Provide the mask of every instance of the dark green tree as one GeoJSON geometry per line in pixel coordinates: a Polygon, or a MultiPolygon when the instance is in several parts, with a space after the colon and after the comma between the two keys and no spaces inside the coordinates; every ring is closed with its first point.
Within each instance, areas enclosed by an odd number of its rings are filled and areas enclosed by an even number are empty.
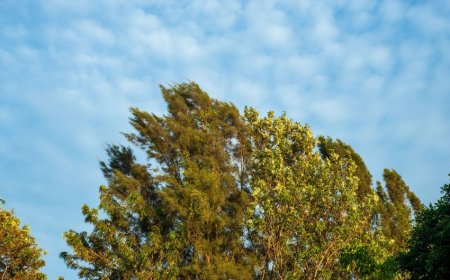
{"type": "Polygon", "coordinates": [[[35,239],[30,234],[28,226],[20,227],[20,220],[16,217],[12,211],[2,209],[3,200],[0,199],[0,279],[13,279],[17,280],[28,279],[46,279],[46,275],[38,270],[46,264],[42,258],[45,252],[37,246],[35,239]]]}
{"type": "Polygon", "coordinates": [[[450,184],[445,184],[442,188],[442,196],[435,204],[425,208],[416,216],[416,223],[412,231],[408,244],[408,251],[399,257],[400,267],[404,270],[410,273],[412,279],[450,279],[450,184]]]}
{"type": "Polygon", "coordinates": [[[179,238],[175,232],[164,226],[166,222],[157,188],[158,184],[153,176],[148,172],[150,166],[136,163],[134,155],[130,148],[116,145],[112,145],[107,148],[107,153],[110,157],[108,163],[101,162],[101,166],[105,176],[108,180],[108,186],[100,186],[100,204],[98,208],[90,208],[84,204],[82,209],[86,222],[92,224],[94,230],[90,233],[84,232],[67,231],[64,235],[68,244],[73,249],[73,253],[62,252],[61,256],[65,261],[69,268],[79,270],[79,278],[92,279],[157,279],[174,277],[178,272],[177,263],[181,256],[179,251],[182,245],[179,238]]]}

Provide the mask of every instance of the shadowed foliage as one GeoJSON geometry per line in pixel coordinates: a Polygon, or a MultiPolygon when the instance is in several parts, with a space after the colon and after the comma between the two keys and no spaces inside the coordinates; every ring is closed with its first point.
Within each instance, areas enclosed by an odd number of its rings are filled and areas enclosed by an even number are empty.
{"type": "Polygon", "coordinates": [[[442,188],[442,196],[435,204],[425,208],[416,218],[416,226],[412,229],[411,238],[408,243],[410,249],[405,253],[399,256],[399,261],[402,269],[410,273],[412,279],[450,279],[450,184],[445,184],[442,188]]]}

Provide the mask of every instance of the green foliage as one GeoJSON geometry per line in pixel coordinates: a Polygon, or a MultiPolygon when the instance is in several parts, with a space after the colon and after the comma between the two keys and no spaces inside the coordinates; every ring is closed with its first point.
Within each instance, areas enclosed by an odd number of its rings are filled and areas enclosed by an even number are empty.
{"type": "Polygon", "coordinates": [[[360,155],[355,152],[352,147],[339,140],[320,136],[319,141],[319,148],[323,158],[329,158],[332,153],[336,153],[342,157],[347,157],[354,161],[357,167],[355,173],[359,180],[357,192],[359,200],[363,200],[375,193],[377,197],[372,208],[367,208],[360,210],[370,218],[370,227],[365,229],[360,239],[343,250],[340,259],[342,263],[354,278],[369,279],[401,279],[405,276],[398,272],[398,265],[394,257],[397,252],[405,249],[405,243],[412,226],[412,208],[416,214],[422,207],[420,200],[409,189],[398,174],[392,170],[384,170],[384,177],[388,194],[378,181],[376,191],[371,187],[372,177],[360,155]]]}
{"type": "Polygon", "coordinates": [[[107,149],[108,160],[99,163],[108,184],[100,187],[100,204],[94,208],[83,206],[82,211],[87,223],[93,225],[90,232],[67,231],[64,236],[73,252],[62,252],[61,256],[69,267],[78,271],[80,278],[89,279],[391,279],[402,277],[397,271],[397,263],[392,255],[406,247],[402,240],[408,238],[411,226],[412,210],[420,211],[421,203],[395,171],[385,170],[386,193],[380,183],[376,191],[371,188],[371,175],[360,156],[348,145],[339,140],[321,137],[315,138],[309,128],[291,120],[285,115],[276,118],[272,112],[261,118],[256,110],[247,108],[243,117],[233,104],[212,99],[194,83],[184,83],[161,89],[168,111],[167,115],[160,116],[132,108],[130,122],[136,132],[125,134],[130,143],[144,151],[148,158],[145,164],[136,162],[133,148],[110,144],[107,149]]]}
{"type": "Polygon", "coordinates": [[[351,159],[356,165],[355,175],[359,178],[357,192],[358,198],[363,200],[366,199],[367,195],[371,195],[373,192],[371,185],[372,185],[372,176],[360,155],[353,150],[352,147],[338,139],[334,140],[329,137],[324,137],[322,136],[318,138],[320,144],[318,144],[320,152],[324,158],[328,158],[334,153],[342,157],[347,157],[351,159]]]}
{"type": "Polygon", "coordinates": [[[375,209],[372,215],[372,229],[365,233],[362,243],[352,245],[344,250],[342,255],[341,260],[356,278],[367,279],[408,279],[408,275],[399,271],[399,265],[396,259],[396,255],[407,250],[407,241],[410,236],[414,221],[414,217],[413,213],[416,214],[422,209],[422,205],[420,201],[408,187],[396,171],[385,169],[383,176],[386,184],[384,189],[380,182],[377,182],[377,187],[375,191],[378,197],[375,209]]]}
{"type": "Polygon", "coordinates": [[[442,188],[443,195],[435,204],[425,208],[416,218],[416,224],[412,231],[411,238],[408,243],[409,247],[408,251],[399,257],[401,268],[409,273],[413,279],[450,279],[450,184],[445,184],[442,188]]]}
{"type": "Polygon", "coordinates": [[[130,148],[109,145],[107,152],[109,160],[100,164],[109,184],[100,188],[100,204],[98,208],[82,207],[86,221],[94,226],[92,233],[69,231],[64,236],[74,252],[61,254],[69,267],[78,270],[80,278],[93,279],[164,279],[177,277],[195,279],[249,279],[252,272],[241,239],[243,229],[241,225],[247,194],[245,179],[242,175],[246,150],[241,143],[243,126],[238,110],[233,105],[212,99],[194,83],[189,83],[161,89],[168,106],[169,115],[162,117],[133,108],[131,123],[138,133],[125,135],[130,141],[144,150],[150,159],[157,162],[155,167],[137,164],[130,148]],[[99,210],[107,217],[100,220],[99,210]]]}
{"type": "Polygon", "coordinates": [[[407,246],[407,244],[413,224],[413,213],[416,214],[422,210],[423,206],[420,201],[405,183],[399,174],[394,170],[385,169],[383,175],[386,186],[387,194],[379,182],[377,182],[377,193],[380,198],[380,202],[378,211],[379,215],[379,227],[383,232],[384,235],[389,241],[388,249],[391,253],[396,254],[405,250],[407,246]]]}
{"type": "Polygon", "coordinates": [[[398,279],[403,279],[404,275],[399,270],[398,263],[394,256],[387,249],[389,246],[389,241],[385,239],[381,231],[377,231],[372,235],[370,239],[359,240],[350,246],[346,247],[342,252],[340,258],[341,263],[354,279],[368,279],[375,280],[398,279]]]}
{"type": "MultiPolygon", "coordinates": [[[[100,209],[109,217],[100,220],[98,210],[83,206],[83,213],[86,217],[86,221],[95,227],[91,235],[85,232],[79,233],[70,230],[64,234],[68,244],[74,249],[74,254],[62,253],[61,256],[70,268],[79,270],[79,277],[89,279],[146,279],[150,274],[153,279],[169,278],[177,273],[177,268],[172,264],[178,259],[177,248],[181,246],[179,239],[172,233],[164,236],[155,221],[159,218],[153,209],[143,202],[152,196],[151,185],[149,178],[139,178],[137,173],[132,179],[116,171],[116,176],[109,189],[103,185],[100,189],[100,209]],[[123,191],[125,185],[134,189],[123,191]],[[116,188],[119,192],[115,193],[116,188]]],[[[135,165],[135,172],[142,171],[142,166],[135,165]]]]}
{"type": "Polygon", "coordinates": [[[249,239],[260,257],[260,265],[259,278],[264,279],[328,279],[340,277],[343,272],[339,262],[341,250],[358,240],[365,230],[369,228],[369,219],[363,215],[363,209],[372,208],[375,197],[370,195],[360,201],[357,196],[358,180],[355,175],[356,165],[349,157],[342,157],[331,151],[325,159],[315,150],[316,142],[310,129],[292,121],[285,116],[277,118],[270,112],[267,117],[260,118],[255,110],[247,108],[245,116],[250,127],[250,140],[254,152],[251,171],[251,184],[252,190],[249,221],[249,239]]]}
{"type": "Polygon", "coordinates": [[[42,259],[42,258],[45,253],[42,249],[38,248],[34,238],[30,234],[29,228],[26,226],[20,227],[20,220],[14,216],[12,211],[5,210],[0,207],[0,279],[46,279],[45,275],[38,270],[46,264],[42,259]]]}

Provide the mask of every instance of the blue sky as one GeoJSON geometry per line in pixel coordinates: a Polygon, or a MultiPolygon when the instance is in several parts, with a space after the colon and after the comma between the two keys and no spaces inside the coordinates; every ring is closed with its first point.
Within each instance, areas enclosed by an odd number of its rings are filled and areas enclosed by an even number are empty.
{"type": "Polygon", "coordinates": [[[159,1],[131,0],[68,1],[64,0],[1,0],[0,5],[0,197],[7,201],[6,208],[13,208],[23,222],[30,225],[32,233],[47,251],[45,271],[52,280],[59,274],[73,280],[77,274],[68,270],[58,257],[59,251],[67,250],[61,234],[68,229],[86,229],[80,209],[83,202],[95,207],[98,200],[98,186],[104,183],[97,162],[105,157],[104,148],[107,143],[125,143],[120,133],[130,131],[128,107],[135,106],[155,113],[164,113],[166,109],[157,85],[178,82],[195,81],[213,97],[233,102],[240,108],[250,104],[263,112],[270,110],[280,113],[284,111],[296,121],[309,124],[316,135],[323,134],[339,138],[353,146],[362,156],[376,180],[380,180],[383,168],[395,168],[415,193],[427,204],[438,199],[440,186],[447,182],[450,169],[450,2],[442,0],[432,1],[321,1],[295,0],[265,1],[163,0],[159,1]]]}

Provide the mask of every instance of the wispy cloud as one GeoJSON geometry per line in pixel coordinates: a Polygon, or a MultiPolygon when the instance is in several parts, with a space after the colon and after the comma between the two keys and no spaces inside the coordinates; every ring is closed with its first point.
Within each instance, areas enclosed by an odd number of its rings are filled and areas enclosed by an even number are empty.
{"type": "Polygon", "coordinates": [[[0,2],[0,194],[25,222],[29,224],[43,246],[50,251],[47,270],[51,279],[64,268],[64,264],[57,260],[57,252],[65,249],[60,233],[70,227],[83,228],[79,207],[84,201],[95,205],[97,198],[97,186],[103,182],[96,161],[104,157],[103,149],[106,142],[124,142],[118,132],[131,130],[127,124],[128,106],[137,106],[156,113],[164,113],[165,107],[156,85],[191,80],[196,81],[213,96],[233,102],[241,108],[251,105],[262,111],[273,110],[279,113],[285,111],[297,121],[309,123],[315,132],[341,138],[359,151],[378,180],[384,167],[397,169],[417,194],[426,202],[434,201],[439,195],[439,186],[446,182],[450,157],[449,139],[450,69],[450,5],[444,1],[408,3],[404,1],[270,1],[219,1],[207,0],[185,1],[117,1],[67,1],[57,0],[35,1],[6,1],[0,2]]]}

